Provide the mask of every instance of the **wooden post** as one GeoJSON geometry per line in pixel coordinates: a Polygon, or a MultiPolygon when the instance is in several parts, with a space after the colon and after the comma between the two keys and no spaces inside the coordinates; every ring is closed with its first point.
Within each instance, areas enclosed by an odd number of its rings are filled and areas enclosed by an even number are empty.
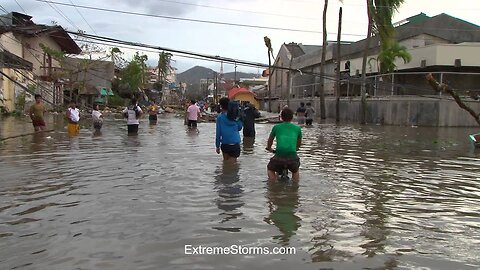
{"type": "Polygon", "coordinates": [[[340,70],[341,64],[340,66],[341,56],[341,43],[340,45],[341,39],[342,11],[342,7],[340,7],[339,12],[338,30],[337,37],[337,55],[336,86],[336,123],[340,122],[340,85],[341,87],[340,78],[340,70]]]}
{"type": "Polygon", "coordinates": [[[271,64],[270,49],[268,49],[268,58],[269,62],[268,83],[268,112],[272,112],[271,107],[271,81],[272,73],[271,64]]]}
{"type": "Polygon", "coordinates": [[[327,29],[326,25],[328,4],[328,0],[324,0],[323,21],[323,34],[322,53],[320,67],[320,100],[320,113],[321,119],[326,119],[325,99],[324,80],[325,82],[324,76],[325,78],[325,61],[326,57],[327,41],[327,29]]]}
{"type": "Polygon", "coordinates": [[[395,87],[395,81],[394,83],[395,77],[393,72],[391,75],[391,84],[392,82],[391,89],[391,93],[392,97],[394,95],[395,87]]]}

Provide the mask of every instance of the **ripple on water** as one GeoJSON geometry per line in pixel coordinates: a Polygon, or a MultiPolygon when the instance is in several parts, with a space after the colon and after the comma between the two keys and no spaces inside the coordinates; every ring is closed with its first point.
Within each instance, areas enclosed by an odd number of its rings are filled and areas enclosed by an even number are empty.
{"type": "Polygon", "coordinates": [[[49,133],[49,139],[38,136],[10,140],[0,146],[2,184],[0,192],[0,264],[2,269],[113,269],[213,269],[224,268],[329,269],[412,269],[421,267],[435,269],[474,269],[480,267],[477,247],[480,242],[480,188],[478,180],[480,169],[479,155],[463,143],[467,129],[444,129],[318,124],[313,128],[303,129],[303,145],[299,152],[301,160],[301,182],[298,188],[267,184],[265,169],[270,156],[263,150],[272,125],[257,125],[257,139],[246,143],[237,165],[223,164],[214,149],[214,123],[200,123],[199,133],[187,131],[178,118],[161,116],[157,127],[142,123],[138,137],[127,137],[123,121],[107,120],[101,135],[94,137],[85,127],[77,138],[69,138],[64,131],[49,133]],[[297,254],[286,256],[263,255],[195,256],[185,255],[184,248],[188,245],[227,246],[237,244],[252,247],[297,247],[297,254]]]}

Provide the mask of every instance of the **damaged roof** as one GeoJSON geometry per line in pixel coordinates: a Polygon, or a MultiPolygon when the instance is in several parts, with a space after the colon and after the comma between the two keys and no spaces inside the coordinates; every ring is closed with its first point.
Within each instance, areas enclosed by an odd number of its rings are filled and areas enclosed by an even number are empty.
{"type": "Polygon", "coordinates": [[[60,47],[63,52],[69,54],[77,54],[81,53],[81,49],[65,30],[60,26],[50,26],[46,25],[36,24],[31,20],[31,16],[23,14],[16,12],[12,12],[5,15],[0,15],[0,34],[10,32],[30,37],[33,37],[41,35],[46,35],[53,39],[60,47]]]}

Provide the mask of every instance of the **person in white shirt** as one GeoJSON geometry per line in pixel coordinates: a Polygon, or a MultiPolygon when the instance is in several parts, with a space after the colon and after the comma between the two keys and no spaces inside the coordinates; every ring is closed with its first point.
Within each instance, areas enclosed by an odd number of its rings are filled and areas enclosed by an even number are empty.
{"type": "Polygon", "coordinates": [[[103,124],[103,116],[99,108],[99,104],[94,104],[94,106],[92,112],[93,128],[94,126],[95,131],[99,132],[103,124]]]}
{"type": "Polygon", "coordinates": [[[138,133],[139,120],[143,114],[143,112],[139,106],[138,106],[136,98],[131,100],[131,105],[127,107],[123,110],[124,118],[128,119],[127,120],[127,123],[128,135],[137,135],[138,133]]]}
{"type": "Polygon", "coordinates": [[[68,121],[68,127],[67,127],[69,135],[73,136],[78,134],[80,130],[79,122],[80,118],[80,112],[78,108],[76,108],[76,102],[72,100],[66,113],[66,117],[68,121]]]}

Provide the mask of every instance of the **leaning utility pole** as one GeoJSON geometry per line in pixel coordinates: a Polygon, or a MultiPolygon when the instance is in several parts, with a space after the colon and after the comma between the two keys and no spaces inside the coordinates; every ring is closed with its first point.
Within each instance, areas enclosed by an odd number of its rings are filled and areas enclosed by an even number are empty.
{"type": "Polygon", "coordinates": [[[326,119],[325,101],[324,80],[325,82],[324,76],[325,78],[325,64],[327,44],[327,31],[326,24],[328,4],[328,0],[325,0],[323,14],[323,36],[322,53],[320,67],[320,100],[320,113],[321,119],[326,119]]]}
{"type": "Polygon", "coordinates": [[[272,112],[271,107],[271,77],[272,73],[271,66],[271,54],[273,54],[273,50],[271,46],[271,40],[267,37],[269,36],[265,36],[264,39],[264,41],[268,51],[268,59],[269,63],[268,76],[268,112],[272,112]]]}
{"type": "Polygon", "coordinates": [[[340,7],[339,12],[338,32],[337,35],[337,52],[336,83],[336,123],[340,122],[340,85],[341,87],[340,78],[341,80],[340,74],[340,70],[341,64],[340,66],[341,56],[341,43],[340,45],[341,39],[342,15],[342,7],[340,7]]]}

